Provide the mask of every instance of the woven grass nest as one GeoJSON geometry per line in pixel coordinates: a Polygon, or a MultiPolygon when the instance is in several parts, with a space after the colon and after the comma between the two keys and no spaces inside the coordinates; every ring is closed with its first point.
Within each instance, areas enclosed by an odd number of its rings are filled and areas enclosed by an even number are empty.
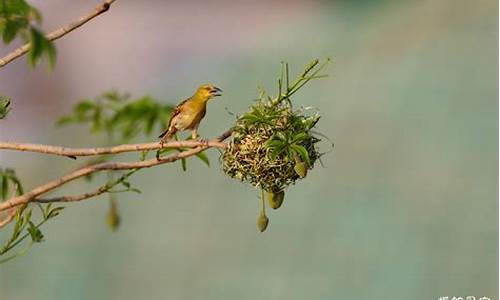
{"type": "Polygon", "coordinates": [[[292,104],[291,97],[310,80],[327,76],[318,74],[326,65],[329,61],[319,65],[319,60],[313,60],[293,83],[289,83],[288,64],[282,64],[282,72],[278,80],[279,90],[278,96],[274,97],[267,96],[265,91],[261,90],[259,97],[246,113],[238,117],[232,132],[232,139],[228,147],[221,156],[221,163],[223,171],[230,177],[250,184],[262,190],[261,198],[262,202],[262,208],[257,223],[258,228],[262,231],[266,230],[269,220],[265,213],[265,203],[264,199],[266,193],[270,207],[276,209],[280,207],[284,198],[284,191],[289,185],[294,184],[300,179],[304,178],[322,154],[318,149],[317,144],[320,140],[314,130],[320,118],[318,113],[310,114],[311,109],[302,108],[294,109],[292,104]]]}
{"type": "Polygon", "coordinates": [[[306,176],[308,170],[313,168],[314,164],[320,155],[316,145],[320,140],[309,131],[315,126],[319,119],[319,115],[307,116],[303,115],[303,110],[294,111],[287,102],[276,103],[260,101],[253,106],[249,112],[242,116],[236,121],[236,125],[233,129],[233,139],[229,147],[224,153],[222,159],[223,170],[228,176],[248,183],[267,192],[277,193],[282,191],[289,185],[306,176]]]}

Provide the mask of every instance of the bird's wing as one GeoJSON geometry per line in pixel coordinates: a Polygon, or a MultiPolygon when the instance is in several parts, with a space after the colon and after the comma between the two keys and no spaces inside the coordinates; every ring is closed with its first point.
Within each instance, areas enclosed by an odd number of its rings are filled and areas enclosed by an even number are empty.
{"type": "Polygon", "coordinates": [[[179,115],[182,111],[182,109],[183,105],[191,98],[188,98],[179,103],[173,110],[170,117],[168,124],[166,128],[161,134],[159,137],[160,138],[161,138],[167,134],[170,130],[171,123],[175,116],[179,115]]]}
{"type": "Polygon", "coordinates": [[[167,126],[167,131],[170,127],[171,123],[175,116],[176,116],[182,112],[182,108],[184,105],[190,98],[188,98],[179,103],[174,109],[171,115],[167,126]]]}
{"type": "MultiPolygon", "coordinates": [[[[168,121],[168,124],[166,129],[162,132],[158,138],[162,138],[167,134],[170,132],[170,125],[172,125],[172,120],[178,115],[182,112],[182,109],[188,100],[192,98],[187,98],[187,99],[178,104],[177,105],[172,112],[168,121]]],[[[173,133],[175,133],[175,127],[173,133]]]]}

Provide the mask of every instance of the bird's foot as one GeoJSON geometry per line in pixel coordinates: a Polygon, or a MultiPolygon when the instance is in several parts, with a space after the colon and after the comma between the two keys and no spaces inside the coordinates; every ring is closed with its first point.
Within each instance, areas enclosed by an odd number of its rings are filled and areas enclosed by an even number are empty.
{"type": "Polygon", "coordinates": [[[202,146],[207,147],[209,146],[209,140],[205,138],[200,138],[202,139],[198,139],[202,144],[202,146]]]}
{"type": "Polygon", "coordinates": [[[208,144],[209,140],[205,138],[201,138],[199,135],[195,138],[192,137],[191,140],[196,141],[200,143],[200,146],[208,147],[208,144]]]}
{"type": "Polygon", "coordinates": [[[161,138],[159,142],[159,144],[160,148],[156,151],[156,157],[157,161],[160,161],[160,152],[161,150],[164,146],[165,142],[166,142],[164,138],[161,138]]]}
{"type": "Polygon", "coordinates": [[[165,143],[166,143],[166,140],[163,138],[161,138],[159,142],[160,148],[163,148],[165,143]]]}

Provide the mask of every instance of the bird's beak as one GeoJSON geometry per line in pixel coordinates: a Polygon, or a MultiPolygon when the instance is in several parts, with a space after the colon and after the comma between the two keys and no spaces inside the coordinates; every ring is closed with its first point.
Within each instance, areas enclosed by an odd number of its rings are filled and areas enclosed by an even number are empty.
{"type": "Polygon", "coordinates": [[[213,87],[213,88],[210,92],[210,94],[214,97],[223,95],[221,93],[222,91],[223,90],[217,87],[213,87]]]}

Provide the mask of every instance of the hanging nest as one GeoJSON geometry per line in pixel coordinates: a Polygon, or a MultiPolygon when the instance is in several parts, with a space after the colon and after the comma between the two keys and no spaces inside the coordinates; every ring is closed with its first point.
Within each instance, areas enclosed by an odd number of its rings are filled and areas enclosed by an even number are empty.
{"type": "Polygon", "coordinates": [[[318,121],[320,117],[317,115],[306,117],[299,111],[294,111],[285,102],[281,102],[277,107],[265,102],[258,102],[250,111],[238,119],[233,130],[233,140],[222,156],[222,163],[223,171],[229,176],[263,189],[268,192],[278,192],[293,184],[299,179],[306,176],[307,170],[312,168],[320,155],[315,145],[319,141],[310,131],[318,121]]]}
{"type": "Polygon", "coordinates": [[[233,129],[232,140],[222,156],[221,162],[223,171],[229,176],[273,194],[280,193],[287,187],[307,175],[307,171],[313,168],[320,155],[316,145],[320,140],[311,132],[321,117],[317,114],[307,115],[308,109],[300,109],[294,110],[290,97],[308,81],[315,78],[325,77],[317,74],[328,62],[318,66],[319,61],[315,59],[291,85],[288,81],[288,65],[283,63],[282,74],[278,80],[279,88],[279,96],[273,98],[268,96],[263,90],[248,112],[238,118],[233,129]]]}

